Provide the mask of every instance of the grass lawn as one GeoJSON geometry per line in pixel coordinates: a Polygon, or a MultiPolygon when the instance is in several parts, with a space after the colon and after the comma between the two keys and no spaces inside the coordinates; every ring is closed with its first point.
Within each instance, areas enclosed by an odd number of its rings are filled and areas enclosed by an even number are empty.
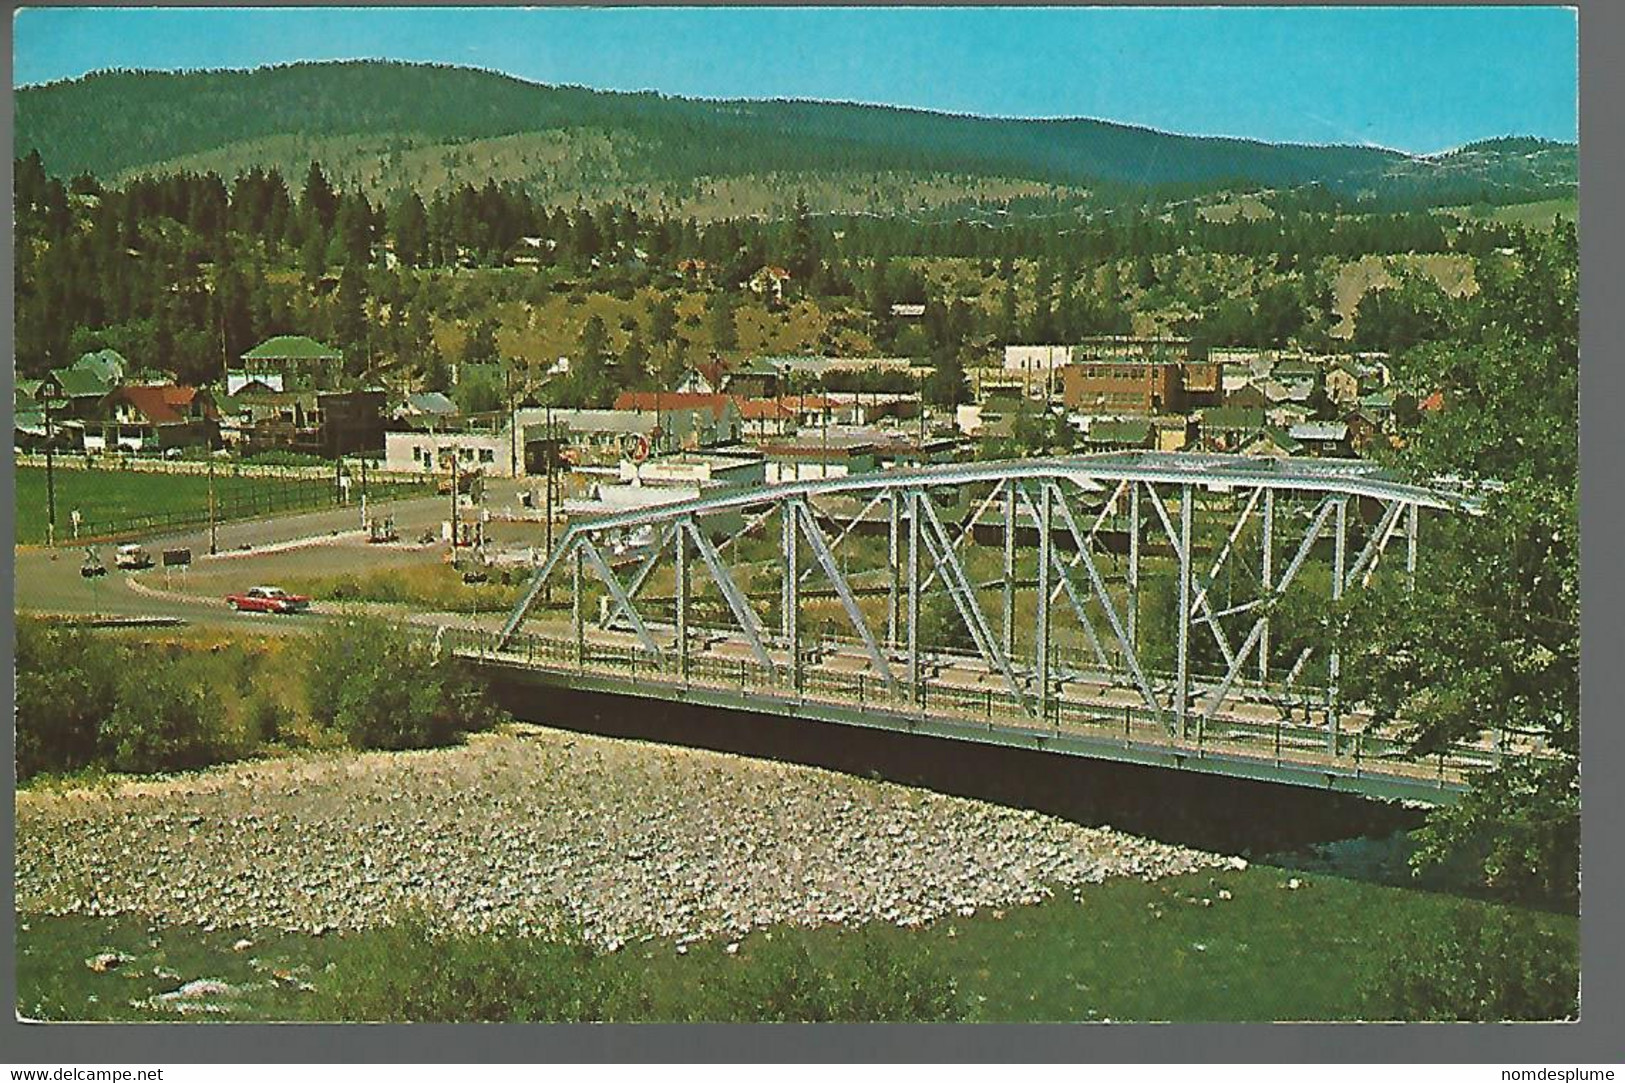
{"type": "MultiPolygon", "coordinates": [[[[1425,892],[1255,866],[1244,871],[1206,872],[1155,883],[1118,879],[1045,904],[940,921],[927,929],[775,929],[751,934],[733,954],[723,940],[693,944],[684,955],[665,941],[634,942],[613,955],[585,956],[514,939],[463,940],[431,948],[398,930],[325,937],[149,926],[138,919],[18,916],[18,1008],[27,1019],[174,1019],[175,1008],[146,999],[202,977],[234,987],[206,1001],[218,1009],[193,1016],[212,1020],[366,1019],[389,1013],[418,1018],[601,1018],[679,1021],[797,1017],[874,1019],[885,1001],[932,1004],[923,1017],[991,1021],[1210,1021],[1343,1020],[1386,1015],[1362,1000],[1362,987],[1390,966],[1403,933],[1446,938],[1458,909],[1487,915],[1496,905],[1425,892]],[[130,957],[112,971],[93,972],[85,961],[110,950],[130,957]],[[571,986],[569,971],[592,975],[571,986]],[[233,950],[240,937],[254,945],[233,950]]],[[[1578,921],[1571,916],[1540,914],[1535,918],[1573,958],[1578,950],[1578,921]]]]}
{"type": "Polygon", "coordinates": [[[485,583],[464,583],[463,573],[450,565],[442,564],[393,567],[365,572],[310,576],[288,575],[281,580],[285,589],[332,602],[358,601],[405,604],[433,611],[475,613],[511,610],[522,594],[528,581],[528,569],[513,569],[508,572],[509,583],[502,583],[501,572],[494,572],[485,583]]]}
{"type": "MultiPolygon", "coordinates": [[[[1493,207],[1486,216],[1491,221],[1508,225],[1518,225],[1539,229],[1549,229],[1558,217],[1576,222],[1578,215],[1577,197],[1570,197],[1493,207]]],[[[1458,207],[1449,209],[1470,216],[1479,216],[1479,212],[1472,208],[1458,207]]]]}
{"type": "MultiPolygon", "coordinates": [[[[82,514],[82,536],[134,535],[208,521],[209,479],[204,475],[149,473],[135,471],[62,469],[54,471],[57,537],[59,544],[72,539],[71,512],[76,509],[82,514]]],[[[221,519],[247,518],[285,511],[314,509],[334,503],[334,485],[330,479],[301,479],[219,476],[214,479],[217,513],[221,519]]],[[[42,544],[46,539],[47,497],[46,470],[35,466],[15,469],[16,544],[42,544]]]]}

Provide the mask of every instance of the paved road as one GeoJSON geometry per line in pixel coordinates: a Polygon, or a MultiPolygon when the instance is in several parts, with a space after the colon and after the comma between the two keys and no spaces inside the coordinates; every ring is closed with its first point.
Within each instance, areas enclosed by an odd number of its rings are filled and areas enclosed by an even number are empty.
{"type": "MultiPolygon", "coordinates": [[[[295,571],[328,573],[444,559],[444,544],[427,547],[410,544],[370,547],[363,538],[360,508],[352,507],[219,525],[216,532],[218,555],[210,556],[207,527],[147,540],[144,544],[155,554],[166,548],[191,548],[194,562],[190,571],[169,573],[156,569],[134,575],[109,568],[107,576],[86,579],[79,574],[84,550],[66,545],[51,551],[37,546],[15,550],[15,610],[52,613],[176,617],[191,621],[230,623],[246,619],[230,613],[215,599],[233,587],[218,589],[223,582],[242,588],[295,571]],[[295,548],[276,548],[299,542],[319,543],[295,548]],[[190,599],[174,595],[205,594],[205,599],[190,599]]],[[[437,531],[448,510],[447,499],[430,497],[371,506],[369,515],[392,514],[402,538],[413,539],[426,530],[437,531]]],[[[104,563],[111,564],[113,546],[99,546],[104,563]]]]}

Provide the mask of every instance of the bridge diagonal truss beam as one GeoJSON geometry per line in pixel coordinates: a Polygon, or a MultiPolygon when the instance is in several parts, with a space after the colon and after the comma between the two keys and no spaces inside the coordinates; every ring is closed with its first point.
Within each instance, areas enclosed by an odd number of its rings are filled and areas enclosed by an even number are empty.
{"type": "Polygon", "coordinates": [[[1025,710],[1031,712],[1022,682],[1015,673],[1009,660],[996,642],[947,533],[927,494],[920,493],[916,505],[923,529],[920,535],[935,562],[955,606],[983,658],[1003,675],[1025,710]]]}
{"type": "Polygon", "coordinates": [[[692,517],[684,517],[680,523],[681,529],[687,533],[723,597],[757,661],[762,665],[772,667],[773,661],[764,642],[766,632],[760,617],[751,606],[748,598],[733,579],[716,548],[692,517]]]}
{"type": "Polygon", "coordinates": [[[860,637],[873,667],[889,686],[895,688],[897,684],[894,674],[835,559],[834,553],[805,503],[801,501],[789,501],[784,506],[784,514],[792,516],[792,523],[798,516],[802,531],[817,560],[831,583],[854,629],[860,637]]]}
{"type": "Polygon", "coordinates": [[[638,613],[634,604],[609,564],[591,537],[582,537],[577,544],[608,590],[620,612],[632,626],[645,650],[658,656],[662,651],[638,613]]]}
{"type": "Polygon", "coordinates": [[[1094,591],[1094,595],[1101,605],[1114,634],[1126,665],[1133,680],[1149,708],[1160,718],[1164,711],[1142,668],[1136,651],[1124,624],[1112,602],[1104,580],[1079,529],[1078,524],[1063,494],[1058,504],[1062,520],[1078,547],[1077,551],[1094,591]]]}

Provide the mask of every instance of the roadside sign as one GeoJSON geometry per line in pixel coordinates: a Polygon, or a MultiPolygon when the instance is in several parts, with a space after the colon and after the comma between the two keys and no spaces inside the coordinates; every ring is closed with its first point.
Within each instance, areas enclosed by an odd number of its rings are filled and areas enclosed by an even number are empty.
{"type": "Polygon", "coordinates": [[[186,566],[191,563],[191,551],[188,547],[179,549],[162,550],[161,560],[164,567],[186,566]]]}

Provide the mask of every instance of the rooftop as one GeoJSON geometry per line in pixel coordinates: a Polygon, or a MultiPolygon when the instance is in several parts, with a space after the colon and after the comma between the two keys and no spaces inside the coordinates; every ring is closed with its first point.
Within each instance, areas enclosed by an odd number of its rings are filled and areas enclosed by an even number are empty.
{"type": "Polygon", "coordinates": [[[271,338],[243,354],[243,360],[343,360],[341,352],[306,336],[284,335],[271,338]]]}

